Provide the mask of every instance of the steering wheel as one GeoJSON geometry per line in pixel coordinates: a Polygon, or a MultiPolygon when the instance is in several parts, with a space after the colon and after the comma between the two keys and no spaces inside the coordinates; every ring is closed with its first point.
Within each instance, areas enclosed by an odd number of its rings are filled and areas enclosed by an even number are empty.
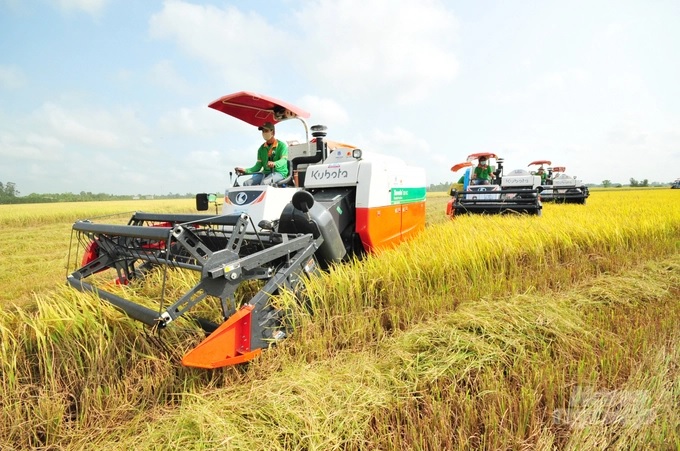
{"type": "Polygon", "coordinates": [[[253,175],[251,174],[247,174],[244,172],[240,172],[236,169],[238,168],[234,168],[234,172],[229,171],[230,179],[235,172],[236,178],[234,181],[233,187],[237,187],[241,186],[238,181],[239,177],[253,175]]]}

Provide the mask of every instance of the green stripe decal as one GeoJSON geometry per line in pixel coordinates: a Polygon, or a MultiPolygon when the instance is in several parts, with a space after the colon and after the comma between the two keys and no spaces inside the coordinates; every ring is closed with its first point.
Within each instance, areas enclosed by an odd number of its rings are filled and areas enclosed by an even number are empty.
{"type": "Polygon", "coordinates": [[[400,187],[398,188],[391,188],[391,203],[394,204],[407,203],[420,201],[424,201],[426,198],[426,187],[400,187]]]}

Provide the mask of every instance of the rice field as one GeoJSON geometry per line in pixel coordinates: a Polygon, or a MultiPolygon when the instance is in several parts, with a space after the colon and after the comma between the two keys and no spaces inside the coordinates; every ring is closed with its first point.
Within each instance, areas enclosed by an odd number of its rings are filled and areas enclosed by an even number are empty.
{"type": "MultiPolygon", "coordinates": [[[[134,210],[191,213],[194,201],[135,201],[127,203],[25,205],[0,206],[0,431],[0,449],[227,449],[262,450],[625,449],[680,449],[680,320],[680,200],[676,189],[593,190],[586,206],[545,204],[542,217],[461,216],[451,221],[443,215],[448,196],[428,195],[426,230],[413,240],[360,261],[339,266],[305,284],[313,313],[296,307],[295,300],[284,295],[276,301],[292,310],[297,331],[249,365],[210,371],[183,368],[178,361],[200,338],[192,325],[177,323],[158,337],[94,297],[67,288],[64,283],[71,223],[76,220],[134,210]]],[[[183,290],[193,283],[178,276],[170,289],[183,290]]],[[[156,280],[128,295],[140,296],[153,291],[156,280]]]]}

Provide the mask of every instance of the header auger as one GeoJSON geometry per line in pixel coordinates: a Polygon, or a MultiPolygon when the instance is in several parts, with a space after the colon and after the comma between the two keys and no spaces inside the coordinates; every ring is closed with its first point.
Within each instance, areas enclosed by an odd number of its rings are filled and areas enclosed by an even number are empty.
{"type": "Polygon", "coordinates": [[[246,232],[251,219],[246,215],[204,216],[134,213],[128,225],[120,226],[78,221],[72,227],[79,240],[88,250],[82,266],[67,277],[68,283],[79,290],[95,292],[102,299],[122,310],[130,317],[147,325],[162,329],[210,296],[220,299],[222,318],[231,319],[220,325],[197,317],[198,324],[206,331],[220,336],[219,351],[210,349],[216,342],[215,338],[200,345],[184,358],[184,365],[208,368],[240,363],[283,334],[285,328],[278,311],[269,306],[269,298],[278,294],[281,289],[294,289],[304,274],[313,274],[317,268],[314,254],[321,243],[310,234],[268,233],[265,237],[246,232]],[[160,309],[154,309],[132,302],[85,281],[96,273],[108,270],[115,272],[118,283],[129,284],[142,278],[155,267],[174,268],[198,272],[198,282],[172,304],[160,309]],[[241,283],[252,279],[263,281],[263,285],[237,316],[236,291],[241,283]]]}
{"type": "MultiPolygon", "coordinates": [[[[67,275],[69,285],[81,291],[94,293],[132,318],[160,332],[180,318],[193,319],[208,336],[182,359],[182,365],[201,368],[214,368],[247,362],[291,332],[290,321],[273,300],[285,290],[300,296],[306,278],[354,256],[361,256],[377,249],[395,246],[422,230],[425,225],[425,171],[421,168],[407,166],[401,159],[367,152],[347,144],[326,140],[326,126],[313,126],[313,139],[301,144],[289,144],[289,165],[294,176],[279,185],[232,186],[226,190],[221,214],[165,214],[135,212],[125,225],[95,223],[89,220],[75,221],[72,232],[77,249],[68,258],[74,270],[67,275]],[[195,275],[195,284],[179,295],[170,295],[165,283],[158,284],[158,293],[141,302],[126,299],[107,286],[112,279],[123,285],[140,283],[151,274],[162,271],[164,281],[175,271],[187,271],[195,275]]],[[[240,92],[217,99],[210,107],[256,126],[298,118],[309,129],[303,119],[310,115],[298,108],[272,98],[246,92],[240,92]]],[[[196,195],[197,211],[207,211],[210,203],[206,193],[196,195]]]]}

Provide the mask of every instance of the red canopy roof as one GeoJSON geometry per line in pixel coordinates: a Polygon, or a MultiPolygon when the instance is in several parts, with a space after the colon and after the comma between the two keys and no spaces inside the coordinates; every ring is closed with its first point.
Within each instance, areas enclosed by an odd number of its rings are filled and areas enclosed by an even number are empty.
{"type": "Polygon", "coordinates": [[[498,158],[496,154],[495,153],[487,152],[482,152],[478,153],[471,154],[467,157],[467,161],[473,161],[478,159],[483,156],[488,158],[492,158],[496,159],[498,158]]]}
{"type": "Polygon", "coordinates": [[[464,162],[456,164],[451,167],[451,172],[455,172],[465,167],[472,166],[472,162],[482,157],[497,159],[499,157],[495,153],[489,152],[479,152],[481,153],[476,153],[468,155],[467,160],[464,162]]]}
{"type": "Polygon", "coordinates": [[[209,107],[217,110],[255,126],[260,126],[267,122],[274,124],[289,119],[297,117],[308,118],[310,114],[300,108],[274,98],[250,92],[242,91],[221,97],[209,104],[209,107]]]}
{"type": "Polygon", "coordinates": [[[470,161],[466,161],[466,162],[459,163],[451,167],[451,171],[454,172],[456,172],[462,168],[472,166],[472,164],[470,161]]]}
{"type": "Polygon", "coordinates": [[[550,165],[552,164],[550,160],[537,160],[528,164],[528,166],[537,165],[543,165],[545,164],[550,165]]]}

